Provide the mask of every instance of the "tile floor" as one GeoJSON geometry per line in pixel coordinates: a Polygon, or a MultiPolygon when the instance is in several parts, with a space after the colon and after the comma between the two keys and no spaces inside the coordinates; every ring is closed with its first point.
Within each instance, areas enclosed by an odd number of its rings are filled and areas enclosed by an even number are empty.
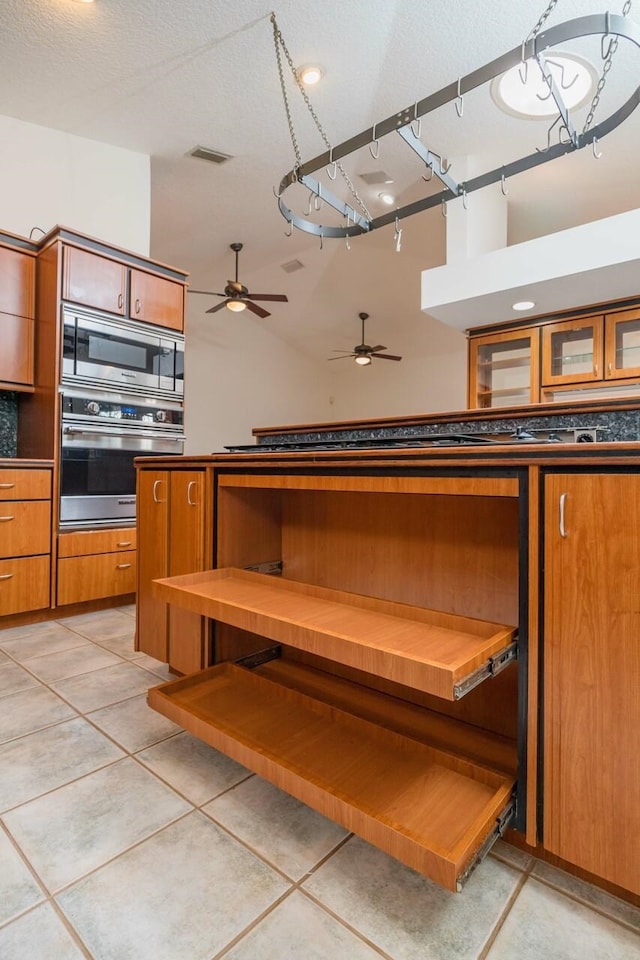
{"type": "Polygon", "coordinates": [[[640,911],[501,843],[473,875],[460,896],[447,893],[184,732],[146,706],[145,691],[168,676],[164,665],[133,650],[134,608],[123,608],[0,632],[0,959],[5,960],[218,960],[495,960],[629,960],[640,957],[640,911]]]}

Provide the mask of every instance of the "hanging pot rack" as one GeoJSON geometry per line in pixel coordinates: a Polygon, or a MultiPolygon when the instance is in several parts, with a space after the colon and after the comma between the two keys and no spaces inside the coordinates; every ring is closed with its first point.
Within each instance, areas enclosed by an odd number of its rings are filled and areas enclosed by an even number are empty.
{"type": "MultiPolygon", "coordinates": [[[[448,201],[462,196],[465,207],[468,194],[497,182],[506,194],[506,181],[514,175],[591,145],[595,157],[599,158],[598,145],[603,138],[627,119],[640,102],[640,85],[616,111],[595,126],[586,125],[582,133],[576,131],[558,85],[548,65],[546,52],[559,45],[587,36],[600,35],[604,60],[606,40],[610,37],[607,57],[611,57],[613,44],[617,45],[618,38],[625,38],[640,48],[640,28],[625,16],[606,13],[575,18],[533,35],[516,48],[432,94],[403,109],[308,161],[298,163],[282,178],[275,194],[281,214],[288,223],[287,235],[291,235],[293,227],[321,238],[347,238],[367,233],[391,223],[395,224],[396,249],[400,249],[400,220],[440,205],[444,216],[448,201]],[[465,94],[488,83],[516,65],[526,66],[530,58],[535,58],[558,109],[558,115],[549,128],[546,147],[462,182],[455,180],[441,153],[427,147],[420,138],[421,118],[452,101],[460,118],[463,114],[465,94]],[[426,166],[429,180],[435,175],[444,186],[441,191],[372,218],[345,173],[339,161],[368,145],[374,159],[379,155],[380,139],[396,132],[426,166]],[[309,204],[318,212],[323,201],[344,219],[344,224],[320,225],[294,212],[284,200],[285,191],[294,184],[302,184],[310,190],[309,204]],[[336,196],[312,174],[326,167],[330,179],[334,180],[338,168],[354,196],[354,203],[347,203],[336,196]],[[551,133],[557,126],[558,142],[551,144],[551,133]]],[[[298,154],[283,83],[278,43],[282,43],[291,66],[291,61],[273,15],[272,16],[281,83],[294,146],[298,154]]],[[[306,96],[302,94],[327,145],[328,141],[306,96]]],[[[597,89],[602,90],[606,71],[597,89]]]]}

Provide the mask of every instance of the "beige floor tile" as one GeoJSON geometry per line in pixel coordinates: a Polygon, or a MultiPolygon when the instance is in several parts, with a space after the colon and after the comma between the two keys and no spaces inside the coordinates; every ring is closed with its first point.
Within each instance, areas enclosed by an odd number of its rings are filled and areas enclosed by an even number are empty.
{"type": "Polygon", "coordinates": [[[122,750],[80,717],[19,738],[0,746],[0,811],[9,809],[34,798],[125,756],[122,750]]]}
{"type": "Polygon", "coordinates": [[[460,894],[450,893],[358,838],[352,838],[304,883],[304,888],[395,960],[475,960],[517,886],[521,873],[494,859],[486,859],[475,871],[460,894]]]}
{"type": "Polygon", "coordinates": [[[110,666],[121,662],[120,658],[92,643],[80,647],[30,659],[27,663],[28,669],[45,682],[49,682],[70,677],[81,675],[106,666],[110,666]]]}
{"type": "Polygon", "coordinates": [[[627,924],[640,932],[640,909],[604,891],[542,861],[537,861],[532,871],[532,876],[544,881],[580,900],[586,904],[592,906],[615,919],[627,924]]]}
{"type": "Polygon", "coordinates": [[[39,681],[33,677],[19,665],[8,662],[0,662],[0,698],[25,689],[39,685],[39,681]]]}
{"type": "Polygon", "coordinates": [[[250,775],[247,769],[226,756],[186,733],[182,733],[177,736],[156,745],[137,754],[138,759],[196,805],[200,806],[250,775]]]}
{"type": "Polygon", "coordinates": [[[253,776],[207,805],[204,810],[269,861],[296,881],[311,869],[348,835],[344,829],[261,778],[253,776]]]}
{"type": "Polygon", "coordinates": [[[125,759],[79,779],[5,814],[4,822],[22,851],[49,891],[59,890],[193,809],[190,805],[132,759],[125,759]]]}
{"type": "Polygon", "coordinates": [[[127,605],[121,606],[117,608],[119,611],[124,613],[134,618],[136,617],[136,605],[134,604],[127,605]]]}
{"type": "Polygon", "coordinates": [[[22,662],[35,657],[88,645],[87,639],[54,622],[43,624],[36,624],[31,627],[24,627],[0,631],[0,647],[15,660],[22,662]],[[17,636],[17,631],[21,631],[17,636]]]}
{"type": "Polygon", "coordinates": [[[58,895],[57,901],[94,956],[102,960],[209,960],[287,890],[287,882],[200,813],[196,812],[168,827],[58,895]]]}
{"type": "Polygon", "coordinates": [[[54,693],[41,685],[3,697],[0,713],[0,743],[25,735],[34,731],[59,722],[77,715],[75,711],[54,693]]]}
{"type": "Polygon", "coordinates": [[[487,956],[487,960],[539,960],[549,958],[553,960],[629,960],[640,957],[640,937],[636,934],[539,882],[529,879],[515,902],[487,956]]]}
{"type": "Polygon", "coordinates": [[[147,655],[137,652],[134,658],[134,662],[139,666],[149,671],[161,681],[177,679],[176,675],[170,672],[168,664],[147,655]]]}
{"type": "Polygon", "coordinates": [[[496,857],[514,867],[521,870],[526,870],[533,858],[525,852],[502,840],[498,840],[491,849],[491,855],[496,857]]]}
{"type": "Polygon", "coordinates": [[[85,960],[85,955],[75,942],[62,921],[49,904],[43,904],[17,920],[0,929],[0,957],[4,960],[85,960]]]}
{"type": "Polygon", "coordinates": [[[7,654],[3,652],[0,649],[0,665],[6,664],[11,662],[11,661],[7,654]]]}
{"type": "Polygon", "coordinates": [[[100,709],[87,715],[88,719],[115,740],[126,750],[133,754],[180,732],[181,728],[148,706],[144,695],[100,709]]]}
{"type": "Polygon", "coordinates": [[[87,712],[145,693],[149,687],[154,685],[153,678],[149,673],[130,662],[121,662],[116,665],[96,670],[78,677],[52,682],[50,686],[81,712],[87,712]]]}
{"type": "Polygon", "coordinates": [[[115,608],[76,616],[59,620],[60,623],[77,633],[91,640],[98,642],[114,637],[118,637],[126,635],[132,635],[135,630],[135,623],[131,617],[115,608]]]}
{"type": "Polygon", "coordinates": [[[4,831],[0,826],[0,926],[44,899],[45,895],[4,831]]]}
{"type": "Polygon", "coordinates": [[[225,956],[225,960],[280,960],[287,958],[294,960],[380,960],[381,954],[369,946],[327,913],[299,892],[294,892],[281,903],[225,956]]]}
{"type": "Polygon", "coordinates": [[[130,632],[124,635],[97,640],[93,641],[103,648],[125,659],[133,659],[140,655],[134,648],[134,635],[130,632]]]}

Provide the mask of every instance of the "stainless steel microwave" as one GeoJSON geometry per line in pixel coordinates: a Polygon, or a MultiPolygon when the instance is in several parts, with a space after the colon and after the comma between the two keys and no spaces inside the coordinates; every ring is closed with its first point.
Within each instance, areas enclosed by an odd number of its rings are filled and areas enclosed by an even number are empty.
{"type": "Polygon", "coordinates": [[[63,311],[63,332],[62,383],[72,385],[84,384],[106,389],[115,389],[155,396],[182,399],[184,392],[184,336],[171,330],[159,330],[142,323],[89,314],[65,307],[63,311]]]}

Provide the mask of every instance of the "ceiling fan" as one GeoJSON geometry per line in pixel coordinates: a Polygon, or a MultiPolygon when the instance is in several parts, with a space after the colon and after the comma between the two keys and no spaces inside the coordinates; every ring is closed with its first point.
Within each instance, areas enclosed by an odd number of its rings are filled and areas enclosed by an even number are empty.
{"type": "Polygon", "coordinates": [[[287,296],[283,294],[261,294],[249,293],[248,288],[238,281],[238,256],[243,247],[242,243],[230,243],[230,247],[235,253],[235,280],[228,281],[223,293],[195,290],[190,290],[189,293],[213,296],[226,297],[224,301],[204,312],[213,313],[225,307],[234,312],[239,312],[247,308],[263,319],[271,314],[253,302],[255,300],[263,300],[288,302],[287,296]]]}
{"type": "Polygon", "coordinates": [[[354,347],[352,353],[342,353],[342,356],[331,358],[329,360],[349,358],[355,358],[355,362],[360,365],[369,365],[373,358],[400,361],[403,357],[379,352],[387,349],[384,345],[369,346],[364,341],[364,324],[369,315],[363,312],[358,313],[362,323],[362,342],[354,347]]]}

